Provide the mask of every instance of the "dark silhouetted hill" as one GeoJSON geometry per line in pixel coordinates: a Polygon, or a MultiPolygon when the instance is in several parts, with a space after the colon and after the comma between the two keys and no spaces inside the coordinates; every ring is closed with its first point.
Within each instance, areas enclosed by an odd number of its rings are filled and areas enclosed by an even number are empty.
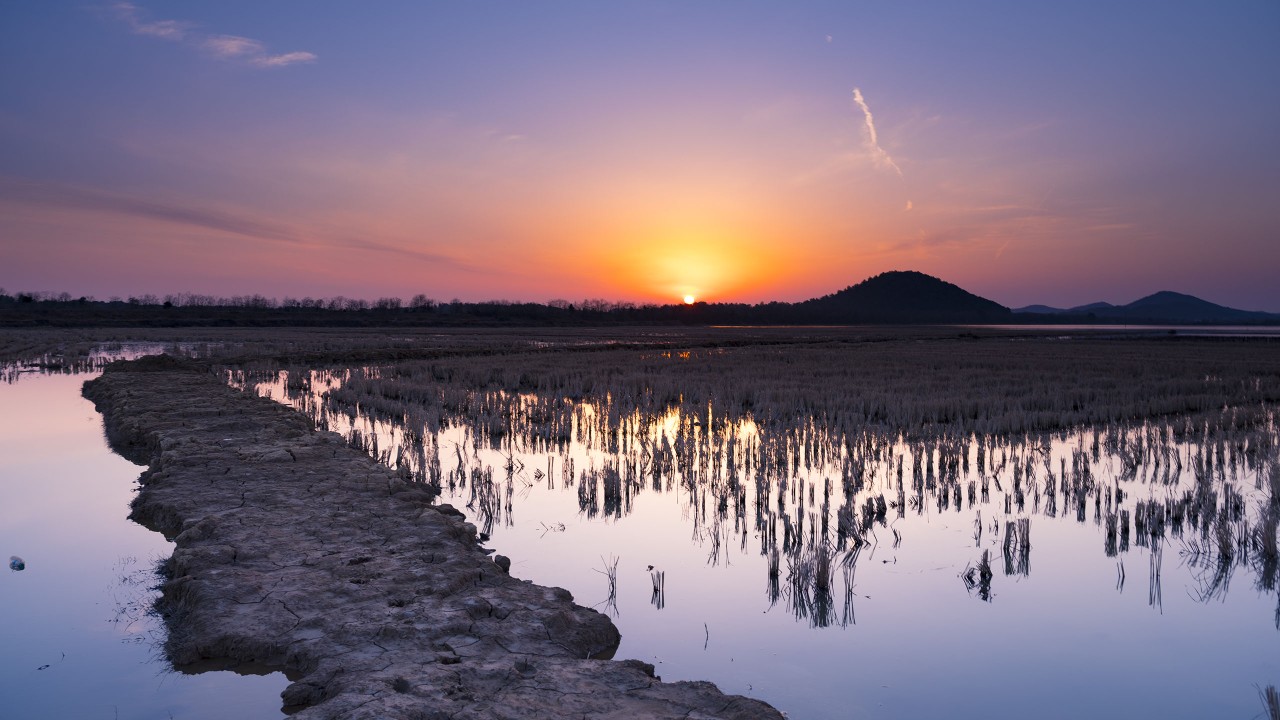
{"type": "Polygon", "coordinates": [[[837,324],[886,323],[998,323],[1012,321],[1012,313],[1008,308],[968,292],[955,285],[925,274],[913,271],[893,271],[880,274],[830,295],[799,303],[797,309],[807,321],[837,324]]]}
{"type": "Polygon", "coordinates": [[[1096,311],[1097,317],[1136,322],[1169,323],[1245,323],[1280,320],[1280,315],[1270,313],[1239,310],[1215,304],[1193,296],[1169,291],[1162,291],[1145,297],[1126,305],[1096,311]]]}
{"type": "Polygon", "coordinates": [[[1063,312],[1074,314],[1083,314],[1105,312],[1117,306],[1107,302],[1095,302],[1070,308],[1063,312]]]}
{"type": "Polygon", "coordinates": [[[1013,311],[1025,320],[1028,315],[1052,316],[1055,321],[1075,322],[1079,321],[1136,324],[1243,324],[1272,323],[1280,321],[1280,314],[1240,310],[1215,304],[1193,296],[1169,291],[1161,291],[1125,305],[1113,305],[1102,301],[1065,309],[1042,305],[1027,306],[1013,311]]]}
{"type": "Polygon", "coordinates": [[[213,298],[202,296],[149,296],[104,302],[86,298],[72,299],[68,293],[0,295],[0,327],[422,327],[511,326],[734,325],[973,324],[1280,324],[1280,314],[1235,310],[1180,293],[1161,292],[1120,307],[1101,302],[1065,309],[1036,304],[1014,311],[939,279],[913,270],[883,273],[834,293],[798,303],[711,303],[648,305],[588,300],[577,303],[439,302],[420,294],[407,304],[396,298],[383,298],[373,303],[345,298],[276,300],[260,296],[213,298]]]}
{"type": "Polygon", "coordinates": [[[1086,315],[1092,313],[1104,312],[1116,306],[1106,302],[1096,302],[1070,308],[1059,308],[1040,304],[1030,305],[1013,309],[1012,313],[1019,314],[1062,315],[1086,315]]]}

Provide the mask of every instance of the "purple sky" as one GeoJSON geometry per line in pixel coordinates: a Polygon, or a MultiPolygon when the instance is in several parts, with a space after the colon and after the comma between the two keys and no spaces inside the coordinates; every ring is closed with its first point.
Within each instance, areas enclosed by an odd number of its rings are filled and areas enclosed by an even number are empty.
{"type": "Polygon", "coordinates": [[[556,298],[671,302],[688,293],[710,301],[798,300],[830,292],[888,269],[919,269],[1006,305],[1124,303],[1165,288],[1245,309],[1280,311],[1280,4],[1275,2],[885,3],[351,3],[6,3],[0,10],[0,286],[7,291],[61,291],[105,297],[146,293],[386,296],[547,301],[556,298]]]}

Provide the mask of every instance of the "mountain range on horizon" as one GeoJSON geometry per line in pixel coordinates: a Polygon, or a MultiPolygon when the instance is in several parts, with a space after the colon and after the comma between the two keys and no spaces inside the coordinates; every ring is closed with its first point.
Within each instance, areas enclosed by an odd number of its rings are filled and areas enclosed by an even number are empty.
{"type": "Polygon", "coordinates": [[[1280,321],[1280,314],[1238,309],[1216,304],[1191,295],[1169,291],[1160,291],[1123,305],[1117,305],[1106,302],[1096,302],[1069,308],[1060,308],[1044,305],[1033,305],[1012,309],[1013,314],[1052,316],[1056,319],[1068,316],[1096,321],[1113,321],[1135,323],[1181,324],[1226,323],[1267,323],[1280,321]]]}
{"type": "Polygon", "coordinates": [[[588,305],[491,302],[369,305],[289,305],[268,300],[250,305],[185,305],[174,303],[73,300],[0,295],[0,327],[52,325],[75,326],[124,325],[151,326],[235,325],[460,325],[477,324],[536,325],[698,324],[713,325],[790,325],[939,324],[1030,325],[1100,324],[1159,325],[1280,325],[1280,313],[1239,310],[1173,291],[1161,291],[1124,305],[1096,302],[1069,308],[1035,305],[1011,309],[941,279],[916,271],[883,272],[833,293],[799,302],[731,303],[698,302],[688,305],[640,306],[624,303],[599,306],[588,305]]]}
{"type": "Polygon", "coordinates": [[[835,293],[796,304],[803,314],[815,320],[848,323],[871,322],[900,322],[1025,324],[1037,322],[1053,323],[1198,324],[1263,324],[1280,323],[1280,314],[1236,309],[1220,305],[1183,293],[1160,291],[1124,305],[1096,302],[1069,308],[1035,305],[1011,309],[940,279],[917,271],[890,271],[872,277],[835,293]]]}

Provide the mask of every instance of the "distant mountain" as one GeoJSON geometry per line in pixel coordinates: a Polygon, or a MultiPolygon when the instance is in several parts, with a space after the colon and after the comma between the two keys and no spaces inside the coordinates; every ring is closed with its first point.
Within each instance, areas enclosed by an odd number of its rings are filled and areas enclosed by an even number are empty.
{"type": "Polygon", "coordinates": [[[799,303],[797,309],[807,321],[840,324],[875,323],[997,323],[1010,321],[1013,315],[1008,308],[968,292],[955,285],[925,274],[913,271],[894,271],[881,274],[832,294],[799,303]]]}
{"type": "Polygon", "coordinates": [[[1280,314],[1239,310],[1215,304],[1193,296],[1169,291],[1161,291],[1125,305],[1114,305],[1103,301],[1066,309],[1062,309],[1044,305],[1031,305],[1013,310],[1017,314],[1059,315],[1063,321],[1082,320],[1139,324],[1235,324],[1268,323],[1280,321],[1280,314]]]}
{"type": "Polygon", "coordinates": [[[1012,312],[1016,314],[1061,314],[1067,312],[1065,309],[1036,304],[1012,309],[1012,312]]]}
{"type": "Polygon", "coordinates": [[[1120,307],[1102,301],[1065,309],[1033,304],[1014,311],[937,278],[913,270],[882,273],[834,293],[798,303],[775,301],[754,304],[706,302],[638,306],[632,303],[585,302],[580,305],[561,303],[461,302],[370,303],[339,298],[317,303],[282,302],[254,295],[251,303],[229,298],[213,304],[170,302],[151,296],[123,301],[102,301],[61,295],[21,293],[11,296],[0,291],[0,328],[52,326],[71,327],[350,327],[696,325],[991,324],[1167,324],[1280,324],[1280,314],[1237,310],[1175,292],[1160,292],[1120,307]]]}
{"type": "Polygon", "coordinates": [[[1016,314],[1062,314],[1083,315],[1107,310],[1116,306],[1106,302],[1097,302],[1065,309],[1044,305],[1031,305],[1011,310],[1016,314]]]}
{"type": "Polygon", "coordinates": [[[1244,323],[1280,320],[1280,315],[1270,313],[1239,310],[1215,304],[1189,295],[1166,291],[1162,291],[1142,298],[1127,305],[1115,307],[1095,313],[1100,317],[1136,322],[1175,323],[1244,323]]]}
{"type": "Polygon", "coordinates": [[[1117,306],[1107,302],[1096,302],[1074,307],[1067,310],[1064,312],[1075,314],[1081,314],[1105,312],[1117,306]]]}

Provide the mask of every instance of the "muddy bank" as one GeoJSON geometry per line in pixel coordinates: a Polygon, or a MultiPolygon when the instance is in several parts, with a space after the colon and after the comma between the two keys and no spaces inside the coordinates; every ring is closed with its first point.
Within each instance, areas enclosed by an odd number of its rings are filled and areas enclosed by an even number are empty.
{"type": "Polygon", "coordinates": [[[708,682],[661,683],[644,662],[605,660],[620,639],[609,618],[573,603],[569,592],[509,577],[476,543],[475,528],[450,507],[433,505],[431,494],[400,479],[332,434],[313,432],[305,418],[270,401],[234,392],[197,363],[154,358],[112,365],[83,391],[102,413],[113,449],[147,466],[131,517],[177,542],[159,604],[171,627],[166,652],[180,666],[215,659],[277,666],[296,678],[283,695],[285,704],[304,706],[297,718],[532,718],[536,717],[781,718],[765,703],[722,693],[708,682]]]}

